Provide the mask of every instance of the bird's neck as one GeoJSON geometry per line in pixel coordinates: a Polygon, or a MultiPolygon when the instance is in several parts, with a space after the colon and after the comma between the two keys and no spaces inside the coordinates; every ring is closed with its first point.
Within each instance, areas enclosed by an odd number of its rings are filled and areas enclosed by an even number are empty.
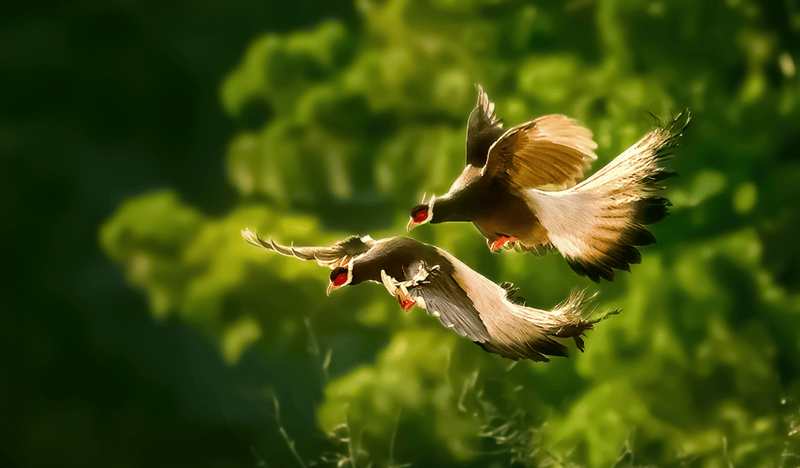
{"type": "Polygon", "coordinates": [[[352,261],[353,279],[350,284],[354,285],[366,281],[381,281],[381,271],[383,270],[391,276],[399,280],[403,280],[404,267],[410,263],[410,258],[413,258],[414,246],[420,243],[409,238],[397,237],[387,240],[363,255],[356,258],[352,261]]]}
{"type": "Polygon", "coordinates": [[[430,222],[435,224],[437,223],[457,221],[469,221],[473,218],[470,216],[474,210],[460,197],[443,197],[437,199],[434,207],[433,214],[430,222]]]}
{"type": "Polygon", "coordinates": [[[444,195],[436,199],[433,209],[433,216],[430,223],[435,223],[455,221],[473,221],[492,204],[493,192],[494,194],[493,185],[484,183],[480,180],[466,186],[462,189],[454,193],[444,195]]]}

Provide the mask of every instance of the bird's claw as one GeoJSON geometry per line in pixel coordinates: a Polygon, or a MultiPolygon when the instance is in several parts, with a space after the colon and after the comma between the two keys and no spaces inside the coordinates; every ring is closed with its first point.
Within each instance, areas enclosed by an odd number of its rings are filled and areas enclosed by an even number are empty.
{"type": "Polygon", "coordinates": [[[398,300],[400,305],[403,309],[403,310],[407,311],[414,307],[416,305],[416,301],[412,299],[404,300],[403,298],[399,297],[398,296],[398,300]]]}
{"type": "Polygon", "coordinates": [[[416,300],[411,297],[405,284],[403,283],[399,283],[397,290],[396,289],[399,305],[406,311],[410,310],[416,304],[416,300]]]}
{"type": "Polygon", "coordinates": [[[399,282],[387,275],[383,269],[381,272],[381,278],[384,285],[390,294],[397,297],[400,305],[406,312],[418,303],[414,298],[412,298],[407,288],[407,285],[415,285],[414,281],[404,282],[399,282]]]}
{"type": "Polygon", "coordinates": [[[503,247],[512,248],[516,245],[517,239],[516,237],[501,236],[491,243],[489,247],[492,252],[495,252],[503,247]]]}

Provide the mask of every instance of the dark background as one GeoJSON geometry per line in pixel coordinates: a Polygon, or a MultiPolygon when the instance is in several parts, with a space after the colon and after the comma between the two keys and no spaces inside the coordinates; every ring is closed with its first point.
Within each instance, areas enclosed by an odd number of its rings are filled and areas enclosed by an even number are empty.
{"type": "Polygon", "coordinates": [[[97,229],[127,196],[155,188],[176,187],[185,198],[211,214],[227,210],[235,197],[224,179],[223,160],[225,146],[236,124],[223,113],[218,96],[221,79],[238,63],[247,44],[259,33],[309,28],[330,15],[354,21],[355,15],[349,2],[211,1],[195,2],[65,2],[38,6],[7,5],[0,19],[0,193],[4,220],[0,243],[2,330],[0,385],[1,466],[254,466],[257,460],[250,449],[268,420],[236,392],[245,371],[224,366],[215,347],[190,327],[172,319],[155,324],[147,314],[144,295],[127,287],[123,273],[99,251],[97,229]]]}

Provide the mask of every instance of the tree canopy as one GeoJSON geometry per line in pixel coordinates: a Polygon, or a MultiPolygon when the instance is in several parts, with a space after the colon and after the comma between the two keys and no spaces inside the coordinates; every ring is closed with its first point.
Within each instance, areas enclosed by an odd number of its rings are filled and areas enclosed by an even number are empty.
{"type": "Polygon", "coordinates": [[[312,29],[257,36],[219,87],[221,103],[237,128],[225,151],[225,175],[238,194],[226,214],[208,214],[171,189],[142,193],[124,202],[99,231],[103,252],[124,266],[129,282],[145,291],[154,318],[174,317],[203,331],[231,367],[246,359],[260,361],[262,372],[246,390],[254,400],[274,403],[262,424],[277,427],[269,444],[254,449],[269,467],[322,461],[343,466],[506,466],[514,462],[529,466],[796,466],[800,461],[800,254],[798,250],[800,171],[796,149],[800,92],[795,66],[800,13],[790,2],[605,0],[570,2],[357,0],[358,23],[329,19],[312,29]],[[672,215],[652,227],[659,243],[642,249],[643,263],[599,286],[573,273],[559,255],[491,254],[473,226],[455,223],[417,228],[411,236],[446,249],[494,281],[512,281],[532,306],[552,307],[577,287],[598,291],[599,306],[623,310],[588,334],[585,353],[545,363],[513,362],[490,354],[447,330],[418,309],[405,314],[379,285],[365,285],[324,296],[328,272],[315,264],[269,254],[244,244],[238,231],[248,226],[283,243],[326,245],[352,234],[403,235],[410,210],[426,190],[442,194],[464,166],[465,124],[476,97],[475,82],[484,86],[507,128],[547,113],[565,113],[592,129],[598,145],[595,171],[642,136],[660,119],[689,107],[694,118],[670,164],[681,175],[668,181],[672,215]]]}

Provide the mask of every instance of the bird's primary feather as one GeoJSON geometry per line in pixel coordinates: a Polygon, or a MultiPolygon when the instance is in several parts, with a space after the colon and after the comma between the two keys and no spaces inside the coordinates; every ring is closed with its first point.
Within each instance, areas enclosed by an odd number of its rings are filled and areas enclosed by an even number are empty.
{"type": "Polygon", "coordinates": [[[374,242],[370,236],[361,237],[353,236],[337,242],[333,246],[321,247],[304,247],[286,246],[279,244],[272,239],[263,240],[249,227],[240,232],[244,239],[250,244],[262,247],[282,255],[309,261],[310,260],[316,261],[319,265],[334,268],[339,265],[345,260],[367,252],[374,242]]]}
{"type": "Polygon", "coordinates": [[[468,120],[467,131],[467,145],[466,152],[468,165],[479,168],[485,165],[489,149],[503,133],[502,127],[502,123],[495,115],[495,104],[491,102],[481,86],[477,84],[478,94],[478,101],[468,120]]]}
{"type": "Polygon", "coordinates": [[[476,309],[474,304],[458,285],[452,276],[444,273],[441,268],[430,268],[423,263],[417,263],[410,266],[412,272],[416,268],[424,273],[425,280],[419,281],[410,280],[408,288],[411,296],[423,299],[418,304],[430,314],[439,319],[443,326],[453,329],[457,333],[479,343],[490,341],[491,337],[483,322],[480,312],[476,309]]]}
{"type": "Polygon", "coordinates": [[[549,187],[556,188],[566,188],[583,179],[583,174],[597,158],[593,150],[598,146],[592,139],[592,133],[574,120],[562,115],[547,115],[510,129],[499,138],[489,149],[487,162],[481,174],[486,176],[503,178],[516,189],[549,187]]]}

